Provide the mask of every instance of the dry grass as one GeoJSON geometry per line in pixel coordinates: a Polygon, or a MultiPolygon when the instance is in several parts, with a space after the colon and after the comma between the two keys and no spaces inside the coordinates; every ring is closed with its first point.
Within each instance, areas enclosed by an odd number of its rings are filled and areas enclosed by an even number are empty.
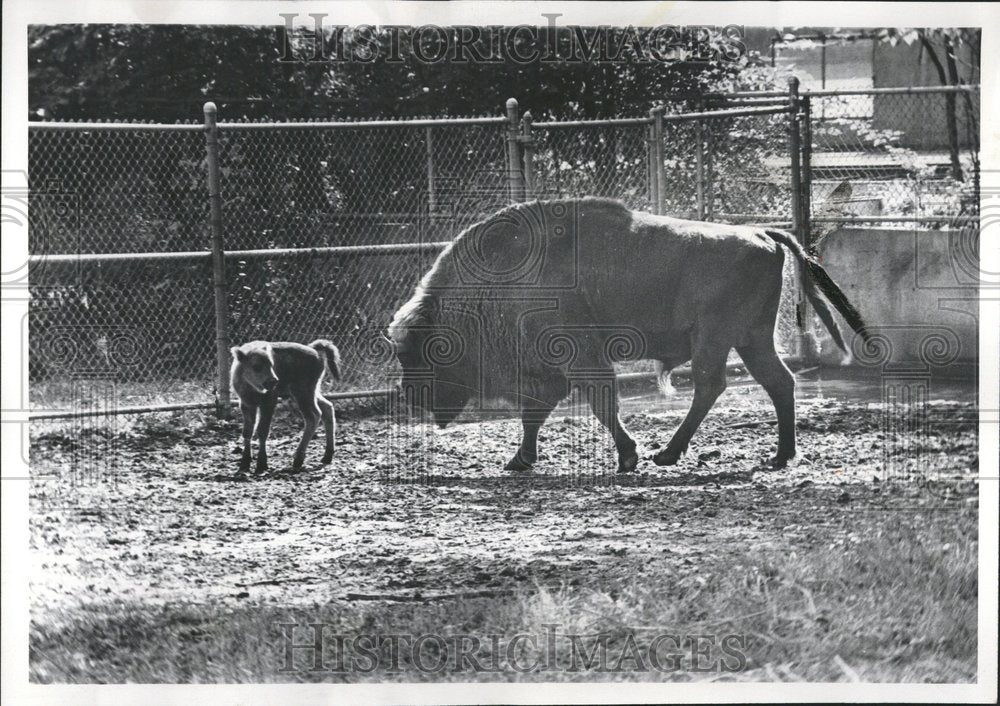
{"type": "MultiPolygon", "coordinates": [[[[857,513],[856,531],[836,543],[801,554],[749,548],[737,561],[730,557],[693,575],[647,574],[638,563],[630,580],[591,586],[536,586],[512,594],[408,603],[340,601],[295,609],[263,605],[234,610],[208,604],[175,604],[159,607],[116,601],[32,626],[31,679],[36,682],[246,682],[412,680],[688,680],[932,682],[969,682],[976,677],[977,517],[975,505],[967,502],[960,510],[919,513],[857,513]],[[501,671],[476,671],[468,660],[461,669],[449,658],[441,671],[428,672],[404,655],[396,671],[385,658],[378,666],[365,659],[346,672],[332,669],[334,634],[348,637],[397,635],[475,635],[482,643],[470,653],[489,669],[495,651],[503,653],[516,641],[516,665],[529,666],[546,661],[544,637],[553,628],[559,636],[553,669],[518,673],[503,658],[501,671]],[[293,654],[292,671],[283,671],[286,657],[280,623],[325,623],[327,669],[311,671],[311,657],[300,650],[293,654]],[[671,666],[663,650],[679,653],[679,669],[657,669],[642,660],[660,633],[715,641],[708,654],[719,663],[711,671],[693,672],[691,647],[660,646],[661,665],[671,666]],[[568,634],[584,636],[587,651],[601,635],[608,655],[607,668],[574,666],[568,634]],[[745,666],[720,656],[719,644],[729,634],[745,639],[745,666]],[[538,646],[514,638],[521,633],[538,637],[538,646]],[[623,652],[638,653],[639,661],[628,657],[614,669],[623,652]],[[734,673],[719,668],[719,664],[742,667],[734,673]]],[[[437,640],[425,642],[423,667],[437,665],[437,640]]],[[[364,639],[347,653],[363,659],[364,639]]],[[[308,642],[310,633],[300,626],[294,640],[308,642]]]]}

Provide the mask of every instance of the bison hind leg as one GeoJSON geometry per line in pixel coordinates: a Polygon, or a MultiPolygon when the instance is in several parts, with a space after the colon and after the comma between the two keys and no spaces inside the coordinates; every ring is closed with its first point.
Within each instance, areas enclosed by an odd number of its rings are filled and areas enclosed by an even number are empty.
{"type": "Polygon", "coordinates": [[[682,455],[687,451],[690,440],[717,399],[726,390],[726,361],[730,346],[722,342],[706,338],[696,346],[692,358],[692,376],[695,388],[692,403],[687,414],[666,447],[653,457],[654,463],[659,466],[668,466],[676,464],[682,455]]]}
{"type": "Polygon", "coordinates": [[[794,407],[795,385],[794,377],[775,350],[772,335],[760,337],[749,345],[736,348],[749,372],[768,394],[775,408],[778,424],[778,452],[769,460],[768,465],[775,469],[784,468],[796,454],[795,411],[794,407]]]}

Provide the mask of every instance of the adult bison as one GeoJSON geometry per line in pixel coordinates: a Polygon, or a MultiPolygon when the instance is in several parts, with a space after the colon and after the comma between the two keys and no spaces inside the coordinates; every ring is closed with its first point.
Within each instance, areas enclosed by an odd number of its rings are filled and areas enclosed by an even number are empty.
{"type": "Polygon", "coordinates": [[[436,423],[444,428],[473,400],[508,398],[522,410],[523,435],[520,447],[505,468],[524,471],[537,460],[537,432],[554,407],[576,387],[584,389],[595,415],[610,430],[617,450],[619,471],[632,471],[638,463],[636,444],[619,420],[612,363],[630,359],[654,359],[664,374],[690,359],[695,395],[688,414],[665,448],[652,459],[659,465],[673,465],[686,450],[692,435],[725,387],[728,352],[735,346],[748,370],[772,398],[778,418],[778,450],[769,463],[780,468],[795,455],[794,378],[774,349],[774,330],[781,292],[784,245],[798,262],[805,294],[841,349],[848,350],[821,291],[855,331],[864,336],[862,319],[824,270],[789,234],[776,230],[688,221],[631,211],[618,201],[594,198],[527,202],[508,207],[465,230],[443,251],[391,323],[388,331],[403,371],[402,390],[411,402],[433,413],[436,423]]]}

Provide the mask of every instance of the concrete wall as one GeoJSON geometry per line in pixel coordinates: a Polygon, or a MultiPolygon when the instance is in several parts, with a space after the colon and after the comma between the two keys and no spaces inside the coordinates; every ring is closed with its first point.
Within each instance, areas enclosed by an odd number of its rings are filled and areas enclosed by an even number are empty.
{"type": "Polygon", "coordinates": [[[978,353],[978,229],[920,231],[867,228],[845,228],[833,232],[822,241],[819,252],[823,265],[859,311],[878,340],[868,351],[855,349],[858,364],[871,366],[907,364],[939,369],[950,368],[958,375],[973,369],[978,353]]]}

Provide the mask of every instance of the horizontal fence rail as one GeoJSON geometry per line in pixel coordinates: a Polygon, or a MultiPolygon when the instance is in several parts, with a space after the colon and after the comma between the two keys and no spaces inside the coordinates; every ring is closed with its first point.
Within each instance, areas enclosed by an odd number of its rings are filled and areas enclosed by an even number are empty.
{"type": "MultiPolygon", "coordinates": [[[[320,258],[350,257],[439,252],[449,245],[448,241],[444,242],[322,247],[312,248],[284,248],[249,250],[230,250],[224,252],[224,257],[231,261],[252,260],[286,260],[320,258]]],[[[167,262],[206,263],[211,261],[213,253],[209,251],[192,251],[188,252],[161,252],[56,255],[29,255],[29,264],[33,266],[46,265],[62,266],[96,264],[111,265],[141,262],[167,262]]]]}

